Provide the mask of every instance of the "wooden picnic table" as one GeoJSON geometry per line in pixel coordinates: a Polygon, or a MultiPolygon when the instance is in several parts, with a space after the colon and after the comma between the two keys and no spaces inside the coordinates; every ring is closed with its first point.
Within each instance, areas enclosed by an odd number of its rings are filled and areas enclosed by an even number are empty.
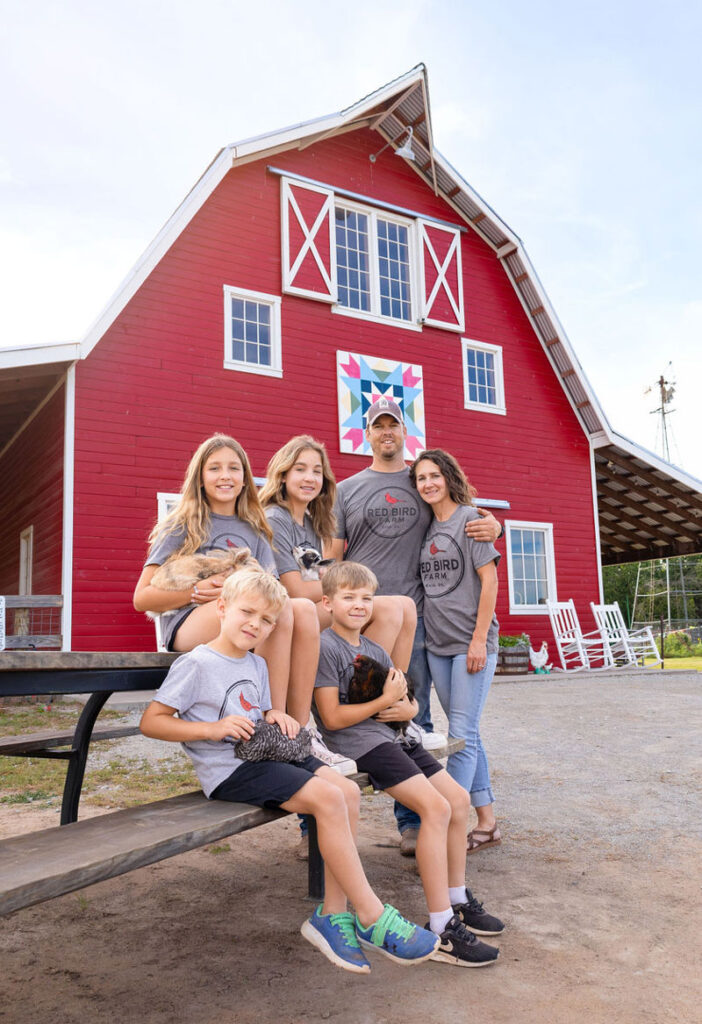
{"type": "MultiPolygon", "coordinates": [[[[7,739],[0,750],[2,755],[39,757],[68,760],[68,768],[64,788],[61,813],[61,826],[76,821],[87,757],[96,721],[105,703],[113,693],[156,689],[164,679],[172,662],[179,656],[175,653],[24,651],[0,651],[0,697],[11,696],[90,694],[73,732],[66,734],[48,732],[7,739]],[[55,747],[69,744],[70,749],[58,752],[55,747]]],[[[133,733],[135,728],[122,727],[96,733],[95,738],[105,739],[133,733]]]]}

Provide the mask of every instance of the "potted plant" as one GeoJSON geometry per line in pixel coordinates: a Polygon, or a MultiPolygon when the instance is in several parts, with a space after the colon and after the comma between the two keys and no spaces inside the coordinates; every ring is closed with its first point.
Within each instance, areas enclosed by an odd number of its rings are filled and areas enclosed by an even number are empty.
{"type": "Polygon", "coordinates": [[[527,674],[529,666],[529,649],[530,641],[529,636],[523,633],[519,635],[506,635],[500,634],[498,640],[498,657],[496,669],[496,674],[527,674]]]}

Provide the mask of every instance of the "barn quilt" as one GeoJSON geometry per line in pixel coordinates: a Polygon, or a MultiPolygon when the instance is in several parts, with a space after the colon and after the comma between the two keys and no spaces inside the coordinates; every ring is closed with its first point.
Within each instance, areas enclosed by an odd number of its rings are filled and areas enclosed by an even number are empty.
{"type": "Polygon", "coordinates": [[[338,351],[337,356],[337,379],[340,449],[342,453],[370,455],[372,450],[365,438],[365,418],[368,407],[381,396],[396,402],[402,410],[407,430],[405,458],[412,461],[426,445],[422,366],[338,351]]]}

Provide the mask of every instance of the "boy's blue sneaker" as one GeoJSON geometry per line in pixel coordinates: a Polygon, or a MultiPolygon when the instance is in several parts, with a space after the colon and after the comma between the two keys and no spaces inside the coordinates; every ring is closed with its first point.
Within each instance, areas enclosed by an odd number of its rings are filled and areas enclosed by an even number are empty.
{"type": "Polygon", "coordinates": [[[394,907],[386,904],[382,914],[376,923],[364,930],[356,916],[356,932],[361,945],[366,948],[378,950],[400,965],[409,965],[419,963],[430,958],[441,942],[439,937],[427,930],[406,920],[394,907]]]}
{"type": "Polygon", "coordinates": [[[321,914],[321,904],[309,920],[305,921],[301,927],[301,933],[311,944],[315,946],[335,965],[352,972],[370,974],[370,966],[360,946],[354,925],[354,919],[351,913],[344,913],[325,915],[321,914]]]}

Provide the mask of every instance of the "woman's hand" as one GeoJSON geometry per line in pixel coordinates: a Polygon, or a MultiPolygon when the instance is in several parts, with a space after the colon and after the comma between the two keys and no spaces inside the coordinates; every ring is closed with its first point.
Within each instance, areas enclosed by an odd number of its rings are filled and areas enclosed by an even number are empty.
{"type": "Polygon", "coordinates": [[[403,674],[398,669],[392,668],[388,672],[383,689],[383,696],[387,698],[390,702],[388,708],[398,701],[403,699],[407,693],[407,684],[403,674]]]}
{"type": "Polygon", "coordinates": [[[474,636],[469,646],[466,658],[466,665],[468,673],[475,673],[481,671],[485,668],[487,659],[486,642],[476,640],[474,636]]]}
{"type": "Polygon", "coordinates": [[[380,712],[375,716],[376,720],[383,722],[387,722],[408,721],[414,718],[418,711],[418,703],[406,694],[403,698],[395,702],[394,704],[380,712]]]}
{"type": "Polygon", "coordinates": [[[301,727],[299,722],[295,719],[283,712],[275,709],[271,709],[266,713],[265,718],[266,722],[277,724],[284,735],[292,739],[297,736],[301,727]]]}
{"type": "Polygon", "coordinates": [[[221,596],[222,587],[226,577],[222,574],[216,574],[199,581],[194,585],[191,598],[191,603],[198,604],[205,604],[217,599],[221,596]]]}
{"type": "Polygon", "coordinates": [[[248,740],[254,734],[254,723],[249,719],[243,716],[233,715],[229,715],[216,722],[209,723],[208,734],[207,739],[214,741],[220,741],[231,738],[237,740],[248,740]]]}

